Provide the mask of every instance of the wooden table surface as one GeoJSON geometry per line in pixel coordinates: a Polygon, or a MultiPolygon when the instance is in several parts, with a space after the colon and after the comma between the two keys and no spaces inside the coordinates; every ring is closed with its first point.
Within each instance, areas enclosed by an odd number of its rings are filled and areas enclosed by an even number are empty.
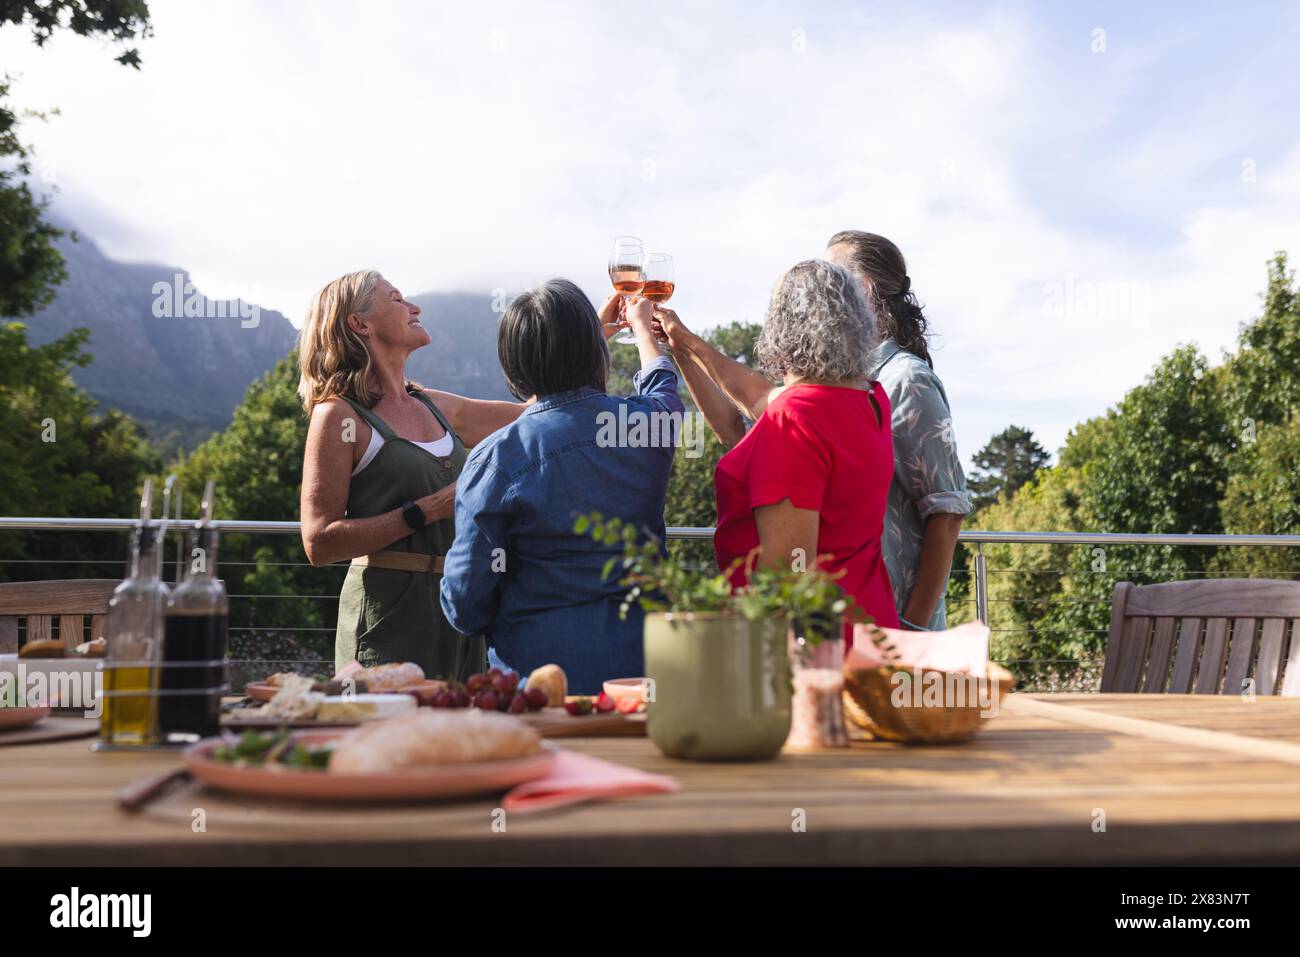
{"type": "Polygon", "coordinates": [[[187,784],[136,814],[123,813],[112,800],[119,785],[177,766],[175,753],[90,753],[87,739],[0,748],[0,865],[124,864],[879,864],[1297,863],[1300,859],[1300,699],[1140,695],[1012,695],[977,740],[948,747],[911,747],[879,742],[856,742],[850,749],[794,754],[755,764],[692,763],[667,760],[644,738],[570,738],[563,746],[679,779],[681,793],[580,805],[551,812],[509,816],[504,833],[493,829],[494,799],[439,805],[349,807],[293,805],[224,796],[187,784]]]}

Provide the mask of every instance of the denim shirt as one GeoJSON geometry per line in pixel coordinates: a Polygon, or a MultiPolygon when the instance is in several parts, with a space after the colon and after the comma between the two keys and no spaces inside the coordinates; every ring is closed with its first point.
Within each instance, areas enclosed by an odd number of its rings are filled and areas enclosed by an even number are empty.
{"type": "Polygon", "coordinates": [[[632,523],[663,538],[665,494],[684,406],[678,394],[678,374],[667,357],[649,363],[633,377],[638,394],[622,399],[588,388],[541,397],[512,423],[489,436],[472,451],[457,484],[454,542],[445,559],[440,602],[450,624],[463,635],[483,633],[501,660],[524,676],[544,663],[558,663],[567,673],[571,694],[597,694],[606,679],[644,675],[642,612],[634,605],[622,621],[618,610],[625,590],[602,574],[606,560],[622,551],[573,532],[574,518],[594,511],[632,523]],[[675,413],[673,427],[664,428],[670,414],[675,413]]]}
{"type": "MultiPolygon", "coordinates": [[[[895,471],[888,498],[882,546],[900,617],[904,613],[916,580],[927,518],[936,513],[969,514],[973,507],[958,455],[950,407],[942,382],[926,362],[897,344],[893,339],[884,339],[868,359],[869,377],[880,381],[886,389],[891,403],[895,461],[895,471]]],[[[909,623],[912,627],[927,630],[943,630],[946,626],[946,607],[942,594],[930,621],[909,623]]]]}

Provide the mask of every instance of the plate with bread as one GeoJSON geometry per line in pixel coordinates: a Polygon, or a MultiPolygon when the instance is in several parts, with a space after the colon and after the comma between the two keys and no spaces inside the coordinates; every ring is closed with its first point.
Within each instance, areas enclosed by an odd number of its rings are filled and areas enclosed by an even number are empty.
{"type": "MultiPolygon", "coordinates": [[[[410,662],[382,664],[367,669],[354,662],[345,667],[332,679],[318,677],[313,679],[312,691],[332,695],[340,695],[344,693],[412,693],[419,698],[430,698],[439,690],[446,687],[446,683],[427,679],[420,665],[410,662]]],[[[291,671],[271,675],[263,681],[248,683],[243,690],[247,696],[257,702],[269,702],[285,685],[301,677],[291,671]]]]}
{"type": "Polygon", "coordinates": [[[27,727],[39,721],[50,714],[50,707],[6,707],[0,700],[0,732],[27,727]]]}
{"type": "MultiPolygon", "coordinates": [[[[64,687],[69,675],[76,676],[83,697],[75,703],[78,711],[93,708],[97,697],[98,683],[94,677],[103,660],[105,642],[102,637],[94,641],[85,642],[70,648],[58,639],[43,639],[25,642],[17,653],[0,653],[0,675],[24,676],[25,681],[38,672],[45,675],[45,687],[52,689],[64,687]]],[[[61,704],[56,700],[51,702],[57,708],[61,704]]]]}
{"type": "Polygon", "coordinates": [[[556,748],[543,740],[539,732],[514,716],[477,709],[460,711],[420,708],[402,716],[369,722],[350,730],[277,731],[266,734],[250,731],[241,736],[229,734],[199,742],[185,751],[182,759],[191,775],[202,784],[227,792],[314,801],[387,802],[438,799],[500,792],[546,775],[555,760],[556,748]]]}

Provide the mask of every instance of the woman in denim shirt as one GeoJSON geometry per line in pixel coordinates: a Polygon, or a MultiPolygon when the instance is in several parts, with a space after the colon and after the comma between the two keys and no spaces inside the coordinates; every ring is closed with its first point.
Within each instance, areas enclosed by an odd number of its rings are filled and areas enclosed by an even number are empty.
{"type": "Polygon", "coordinates": [[[498,328],[498,353],[510,391],[531,404],[516,421],[489,436],[472,451],[458,483],[455,512],[456,538],[445,560],[440,602],[450,624],[464,635],[484,634],[501,662],[525,675],[542,664],[557,663],[566,671],[572,693],[597,693],[605,679],[643,675],[642,614],[633,607],[623,621],[618,610],[625,590],[601,574],[607,560],[620,551],[573,532],[575,517],[595,511],[618,517],[663,538],[665,493],[684,406],[677,393],[678,377],[670,360],[660,354],[651,326],[653,304],[644,300],[626,306],[626,321],[636,336],[642,367],[633,379],[638,394],[622,399],[605,394],[610,358],[605,339],[618,329],[619,297],[608,299],[599,317],[579,287],[558,278],[513,300],[498,328]]]}

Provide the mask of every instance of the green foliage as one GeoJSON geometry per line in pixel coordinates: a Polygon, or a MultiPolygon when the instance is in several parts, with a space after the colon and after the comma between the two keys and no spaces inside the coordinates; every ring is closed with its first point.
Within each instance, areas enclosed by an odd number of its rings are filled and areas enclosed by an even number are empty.
{"type": "Polygon", "coordinates": [[[9,90],[8,78],[0,77],[0,316],[27,316],[53,300],[55,287],[66,278],[63,259],[52,243],[64,233],[42,219],[49,200],[34,197],[24,179],[30,172],[30,152],[16,137],[17,116],[3,104],[9,90]]]}
{"type": "Polygon", "coordinates": [[[703,570],[666,554],[657,538],[617,518],[606,518],[598,512],[576,518],[573,530],[611,548],[621,546],[621,554],[611,557],[602,571],[606,579],[618,572],[618,583],[628,589],[619,610],[623,617],[634,602],[646,612],[707,613],[736,613],[752,621],[782,617],[801,624],[800,634],[814,643],[838,633],[839,624],[845,616],[864,621],[866,616],[837,583],[837,577],[815,567],[804,572],[764,567],[750,569],[747,586],[732,592],[728,571],[703,570]]]}
{"type": "Polygon", "coordinates": [[[1295,287],[1295,271],[1287,271],[1287,256],[1280,251],[1269,264],[1267,288],[1262,298],[1265,307],[1261,316],[1240,329],[1238,352],[1225,363],[1229,373],[1227,394],[1233,433],[1245,442],[1251,441],[1251,432],[1288,421],[1300,410],[1300,291],[1295,287]]]}
{"type": "MultiPolygon", "coordinates": [[[[1073,428],[1054,468],[1044,471],[1009,499],[982,508],[971,525],[1002,530],[1040,531],[1300,533],[1300,425],[1300,297],[1281,253],[1269,265],[1263,313],[1241,329],[1238,351],[1214,370],[1193,347],[1179,347],[1113,409],[1073,428]]],[[[1105,647],[1111,594],[1117,581],[1145,583],[1215,575],[1299,577],[1300,559],[1295,549],[1164,547],[985,545],[994,657],[1059,660],[1067,671],[1071,660],[1095,660],[1105,647]]],[[[968,548],[967,571],[973,576],[974,555],[968,548]]]]}
{"type": "MultiPolygon", "coordinates": [[[[0,26],[17,25],[30,27],[35,44],[43,47],[58,30],[69,30],[79,36],[99,36],[121,43],[152,35],[147,0],[0,0],[0,26]]],[[[140,59],[136,48],[127,48],[116,57],[117,62],[139,69],[140,59]]]]}
{"type": "MultiPolygon", "coordinates": [[[[671,526],[714,527],[717,518],[713,479],[717,464],[726,451],[714,433],[704,424],[683,382],[680,391],[687,411],[697,417],[696,423],[702,436],[701,454],[696,455],[693,448],[680,448],[675,457],[667,491],[665,515],[666,524],[671,526]]],[[[761,324],[736,321],[710,330],[705,338],[725,355],[752,366],[754,362],[753,348],[761,329],[761,324]]],[[[715,562],[711,542],[698,541],[678,544],[674,547],[703,565],[711,567],[715,562]]]]}
{"type": "Polygon", "coordinates": [[[621,548],[621,553],[607,560],[602,572],[605,580],[619,574],[619,584],[628,588],[620,607],[620,616],[625,617],[632,604],[638,604],[645,612],[721,612],[733,610],[731,590],[727,576],[716,571],[703,571],[664,553],[663,542],[616,517],[606,519],[599,511],[575,519],[574,532],[579,535],[588,535],[595,541],[609,548],[621,548]]]}
{"type": "Polygon", "coordinates": [[[1033,478],[1039,470],[1046,467],[1050,461],[1050,455],[1034,438],[1031,430],[1013,424],[993,437],[973,458],[974,469],[967,483],[977,509],[1012,495],[1033,478]]]}
{"type": "MultiPolygon", "coordinates": [[[[70,371],[91,361],[84,349],[87,336],[83,329],[39,347],[28,345],[26,326],[20,323],[0,324],[0,461],[0,514],[20,516],[93,517],[125,517],[134,514],[141,475],[159,468],[159,462],[129,418],[116,411],[97,414],[94,399],[73,384],[70,371]]],[[[0,574],[21,578],[108,577],[120,573],[126,545],[114,536],[94,533],[19,533],[6,537],[6,558],[34,562],[18,574],[13,564],[0,565],[0,574]],[[65,565],[44,564],[74,557],[86,563],[74,572],[65,565]]]]}
{"type": "MultiPolygon", "coordinates": [[[[66,278],[62,254],[52,244],[64,233],[44,220],[48,199],[35,197],[24,180],[30,173],[30,150],[17,136],[18,114],[3,103],[10,90],[10,76],[0,74],[0,316],[25,317],[53,301],[55,287],[66,278]]],[[[99,36],[120,42],[150,35],[148,7],[144,0],[0,0],[0,30],[9,25],[28,26],[37,45],[42,47],[57,30],[69,30],[81,36],[99,36]]],[[[140,56],[135,48],[127,48],[115,59],[138,69],[140,56]]]]}
{"type": "MultiPolygon", "coordinates": [[[[196,512],[204,482],[216,480],[215,518],[284,521],[299,515],[302,465],[307,427],[296,393],[298,375],[296,351],[251,386],[228,427],[175,466],[189,515],[196,512]]],[[[220,566],[229,594],[252,596],[232,604],[231,641],[233,657],[287,659],[332,655],[333,629],[345,565],[314,569],[306,562],[300,537],[296,535],[227,536],[221,545],[220,566]]]]}
{"type": "MultiPolygon", "coordinates": [[[[1254,443],[1247,446],[1234,457],[1233,470],[1222,505],[1225,531],[1238,534],[1300,534],[1300,431],[1300,416],[1293,415],[1288,422],[1264,428],[1254,443]]],[[[1300,550],[1283,548],[1237,547],[1223,550],[1213,566],[1217,573],[1232,577],[1294,578],[1300,576],[1300,550]]]]}

